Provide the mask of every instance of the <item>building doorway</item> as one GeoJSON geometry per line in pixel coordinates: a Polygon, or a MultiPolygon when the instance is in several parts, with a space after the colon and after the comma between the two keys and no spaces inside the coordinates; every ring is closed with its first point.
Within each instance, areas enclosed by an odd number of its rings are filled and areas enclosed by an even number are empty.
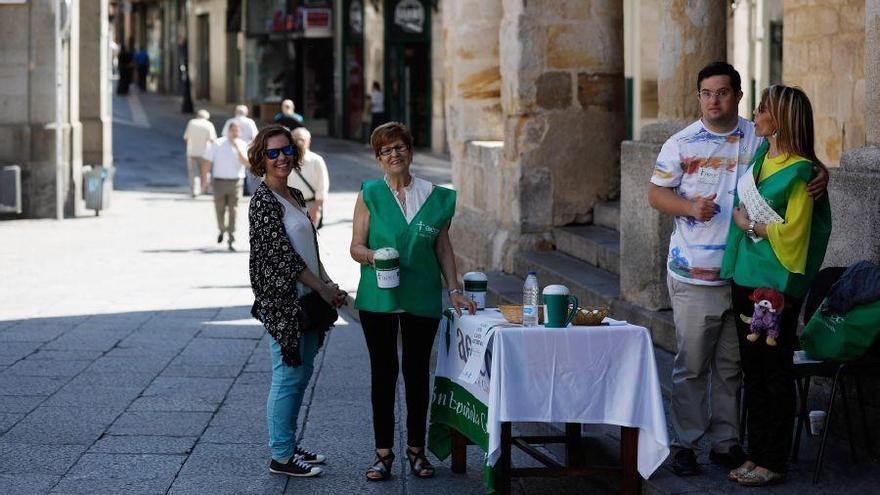
{"type": "Polygon", "coordinates": [[[210,100],[210,37],[209,18],[208,14],[197,15],[196,32],[196,55],[198,66],[197,75],[196,98],[202,100],[210,100]]]}
{"type": "Polygon", "coordinates": [[[386,9],[385,92],[389,119],[404,122],[410,129],[414,138],[414,144],[419,147],[431,147],[431,126],[432,106],[431,83],[431,5],[423,0],[386,0],[386,9]]]}

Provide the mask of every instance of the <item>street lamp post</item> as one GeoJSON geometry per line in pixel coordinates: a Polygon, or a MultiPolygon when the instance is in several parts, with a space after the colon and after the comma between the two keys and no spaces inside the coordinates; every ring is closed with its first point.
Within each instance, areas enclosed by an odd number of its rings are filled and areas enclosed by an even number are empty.
{"type": "Polygon", "coordinates": [[[190,7],[190,0],[185,0],[184,5],[184,32],[182,36],[183,41],[181,50],[182,52],[182,59],[181,70],[183,74],[183,99],[181,109],[182,113],[192,114],[194,110],[194,106],[191,95],[191,87],[188,64],[189,54],[188,50],[189,38],[189,31],[188,26],[190,7]]]}

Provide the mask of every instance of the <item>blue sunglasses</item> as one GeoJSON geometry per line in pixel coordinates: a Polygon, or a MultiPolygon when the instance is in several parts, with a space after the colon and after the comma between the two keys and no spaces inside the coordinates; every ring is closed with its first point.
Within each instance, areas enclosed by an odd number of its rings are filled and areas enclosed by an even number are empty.
{"type": "Polygon", "coordinates": [[[294,149],[293,145],[287,145],[287,146],[280,148],[266,149],[265,153],[268,158],[273,160],[278,158],[281,153],[287,156],[292,156],[294,153],[294,149]]]}

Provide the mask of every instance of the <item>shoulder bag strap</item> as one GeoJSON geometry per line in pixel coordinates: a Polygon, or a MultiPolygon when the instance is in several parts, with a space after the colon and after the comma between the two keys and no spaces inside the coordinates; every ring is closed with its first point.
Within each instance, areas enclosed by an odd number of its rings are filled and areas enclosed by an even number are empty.
{"type": "Polygon", "coordinates": [[[313,187],[300,172],[298,169],[294,168],[294,171],[297,175],[305,184],[311,192],[313,197],[313,201],[316,197],[316,191],[313,187]]]}

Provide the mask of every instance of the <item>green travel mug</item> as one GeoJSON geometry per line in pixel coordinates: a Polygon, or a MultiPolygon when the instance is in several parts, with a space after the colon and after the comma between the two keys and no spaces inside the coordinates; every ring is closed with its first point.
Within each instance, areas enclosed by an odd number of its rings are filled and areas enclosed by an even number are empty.
{"type": "Polygon", "coordinates": [[[578,300],[576,296],[569,294],[569,289],[562,285],[549,285],[543,289],[543,299],[545,307],[545,321],[544,326],[548,328],[564,328],[569,325],[576,315],[578,308],[578,300]]]}

